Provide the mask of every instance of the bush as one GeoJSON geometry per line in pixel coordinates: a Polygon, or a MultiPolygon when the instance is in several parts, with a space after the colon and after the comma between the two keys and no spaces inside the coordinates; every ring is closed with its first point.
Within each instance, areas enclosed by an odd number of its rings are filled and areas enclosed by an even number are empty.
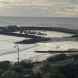
{"type": "Polygon", "coordinates": [[[51,57],[49,58],[45,61],[32,63],[32,62],[27,60],[27,61],[25,60],[20,62],[19,64],[17,63],[12,64],[9,62],[8,61],[0,62],[0,78],[78,78],[78,74],[77,76],[78,70],[78,61],[77,57],[75,61],[74,57],[75,59],[75,56],[70,57],[70,58],[64,55],[61,56],[61,55],[57,57],[51,57]],[[72,58],[73,58],[73,60],[69,60],[72,58]]]}

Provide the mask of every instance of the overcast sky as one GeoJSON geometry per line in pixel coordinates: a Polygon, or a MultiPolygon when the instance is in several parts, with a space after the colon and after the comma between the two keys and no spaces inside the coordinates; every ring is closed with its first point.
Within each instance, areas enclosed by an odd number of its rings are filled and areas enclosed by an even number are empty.
{"type": "Polygon", "coordinates": [[[41,16],[43,17],[44,16],[77,16],[78,14],[78,0],[0,0],[0,16],[38,16],[36,17],[41,16]]]}

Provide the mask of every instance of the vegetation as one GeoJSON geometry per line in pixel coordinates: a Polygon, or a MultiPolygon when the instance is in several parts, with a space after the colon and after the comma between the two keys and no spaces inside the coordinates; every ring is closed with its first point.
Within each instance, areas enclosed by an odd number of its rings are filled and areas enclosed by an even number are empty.
{"type": "Polygon", "coordinates": [[[78,78],[78,74],[77,76],[78,70],[78,60],[77,55],[67,56],[63,54],[64,55],[60,54],[62,55],[58,55],[54,57],[51,57],[46,60],[45,61],[32,63],[31,61],[26,60],[22,61],[19,63],[12,63],[8,61],[0,62],[0,78],[78,78]]]}

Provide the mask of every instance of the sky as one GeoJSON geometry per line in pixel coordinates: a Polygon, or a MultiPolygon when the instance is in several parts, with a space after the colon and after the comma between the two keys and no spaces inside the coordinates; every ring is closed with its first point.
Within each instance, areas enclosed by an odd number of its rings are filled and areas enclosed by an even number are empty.
{"type": "Polygon", "coordinates": [[[45,17],[60,16],[77,16],[78,14],[78,0],[0,0],[0,16],[19,16],[30,17],[28,16],[33,17],[35,16],[36,17],[45,17]]]}

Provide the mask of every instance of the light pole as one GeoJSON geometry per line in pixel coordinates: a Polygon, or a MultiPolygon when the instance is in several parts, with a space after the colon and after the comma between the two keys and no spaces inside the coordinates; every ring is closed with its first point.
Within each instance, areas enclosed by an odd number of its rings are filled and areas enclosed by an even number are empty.
{"type": "Polygon", "coordinates": [[[19,52],[20,51],[19,48],[18,44],[15,44],[15,47],[17,51],[17,61],[18,65],[20,61],[19,55],[20,57],[19,52]]]}

